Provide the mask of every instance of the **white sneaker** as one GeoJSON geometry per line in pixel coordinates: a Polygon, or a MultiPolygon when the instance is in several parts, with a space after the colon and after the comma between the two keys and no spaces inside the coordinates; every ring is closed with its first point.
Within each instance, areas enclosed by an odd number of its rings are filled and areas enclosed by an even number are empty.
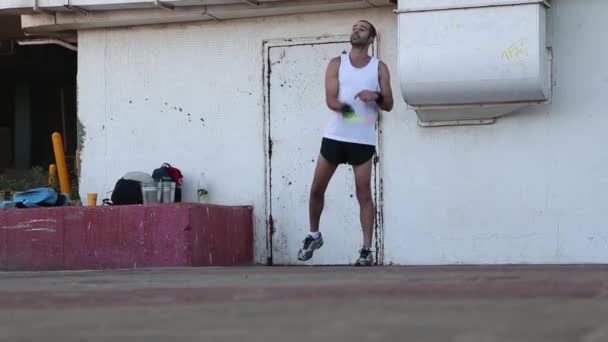
{"type": "Polygon", "coordinates": [[[363,248],[359,251],[360,255],[355,264],[355,266],[369,266],[373,265],[374,261],[373,255],[370,249],[364,248],[363,248]]]}
{"type": "Polygon", "coordinates": [[[314,250],[321,248],[323,245],[323,239],[322,234],[316,239],[308,234],[306,238],[303,241],[303,247],[299,250],[298,255],[298,260],[302,261],[306,261],[312,258],[314,250]]]}

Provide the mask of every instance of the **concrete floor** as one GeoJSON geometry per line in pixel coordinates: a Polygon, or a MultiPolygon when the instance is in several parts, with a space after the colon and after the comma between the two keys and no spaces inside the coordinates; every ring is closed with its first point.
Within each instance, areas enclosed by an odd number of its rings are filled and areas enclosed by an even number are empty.
{"type": "Polygon", "coordinates": [[[565,341],[608,342],[608,266],[521,266],[517,267],[387,267],[365,268],[335,267],[272,267],[159,269],[89,272],[72,272],[0,273],[0,341],[261,341],[437,341],[448,342],[543,341],[558,342],[565,341]]]}

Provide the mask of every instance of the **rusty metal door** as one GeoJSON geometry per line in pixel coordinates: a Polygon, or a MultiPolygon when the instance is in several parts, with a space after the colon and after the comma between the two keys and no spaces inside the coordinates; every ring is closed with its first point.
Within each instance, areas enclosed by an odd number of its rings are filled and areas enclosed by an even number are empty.
{"type": "MultiPolygon", "coordinates": [[[[330,117],[325,102],[324,76],[327,65],[331,59],[350,49],[347,37],[309,43],[305,41],[271,42],[266,44],[267,66],[267,148],[267,201],[269,217],[269,247],[272,263],[276,265],[303,264],[297,258],[297,252],[309,229],[308,208],[309,194],[324,128],[330,117]]],[[[324,236],[325,244],[307,264],[321,264],[346,265],[355,263],[362,242],[362,234],[359,219],[359,207],[356,199],[353,170],[350,166],[340,165],[328,187],[320,228],[324,236]]],[[[379,200],[378,162],[375,161],[373,175],[374,199],[378,207],[377,223],[375,229],[375,242],[377,257],[381,257],[381,204],[379,200]]]]}

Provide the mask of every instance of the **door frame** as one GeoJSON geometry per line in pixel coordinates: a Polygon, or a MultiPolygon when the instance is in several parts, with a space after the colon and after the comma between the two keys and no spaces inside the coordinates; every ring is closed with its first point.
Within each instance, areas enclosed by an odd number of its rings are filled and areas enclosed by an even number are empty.
{"type": "MultiPolygon", "coordinates": [[[[267,265],[273,265],[273,237],[276,230],[272,213],[272,150],[273,146],[271,129],[270,96],[271,87],[270,80],[272,69],[270,58],[270,49],[280,47],[342,43],[347,43],[351,40],[349,35],[336,35],[334,36],[327,36],[292,38],[263,40],[263,95],[263,106],[264,110],[263,127],[263,132],[265,167],[264,213],[266,221],[265,235],[266,239],[267,265]]],[[[382,169],[380,161],[382,157],[382,141],[381,137],[382,131],[382,114],[381,112],[376,123],[377,136],[376,147],[377,153],[373,161],[374,178],[372,191],[375,199],[375,215],[374,232],[376,239],[375,252],[378,265],[384,264],[383,185],[382,169]]],[[[379,35],[371,46],[372,55],[378,56],[379,35]]]]}

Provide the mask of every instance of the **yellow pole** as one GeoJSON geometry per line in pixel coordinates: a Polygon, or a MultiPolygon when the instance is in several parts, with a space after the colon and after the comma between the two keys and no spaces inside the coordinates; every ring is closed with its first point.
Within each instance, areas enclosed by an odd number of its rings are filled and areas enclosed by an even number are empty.
{"type": "Polygon", "coordinates": [[[55,164],[50,164],[49,167],[49,175],[48,184],[51,188],[55,187],[57,180],[57,169],[55,164]]]}
{"type": "Polygon", "coordinates": [[[63,143],[61,134],[57,132],[53,132],[52,137],[53,146],[59,178],[60,189],[62,193],[68,194],[69,198],[71,198],[71,194],[68,173],[64,151],[63,143]]]}

